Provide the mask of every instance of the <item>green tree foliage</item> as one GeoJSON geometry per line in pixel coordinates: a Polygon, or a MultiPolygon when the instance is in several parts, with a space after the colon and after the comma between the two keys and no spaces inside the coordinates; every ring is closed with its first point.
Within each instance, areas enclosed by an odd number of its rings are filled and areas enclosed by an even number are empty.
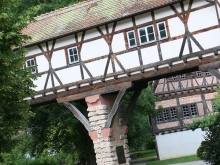
{"type": "Polygon", "coordinates": [[[25,60],[24,56],[26,52],[24,48],[21,47],[24,42],[29,37],[22,35],[21,30],[26,27],[29,21],[31,21],[31,17],[34,11],[30,12],[28,11],[21,13],[19,13],[17,8],[20,4],[20,0],[1,0],[0,3],[0,83],[0,147],[0,153],[6,152],[10,151],[14,141],[12,137],[18,133],[18,130],[20,130],[27,119],[29,115],[29,101],[22,100],[27,96],[31,95],[33,91],[31,90],[34,85],[32,82],[31,78],[33,78],[30,72],[30,68],[26,69],[23,69],[23,65],[25,64],[25,60]],[[16,52],[12,49],[16,47],[20,48],[16,52]]]}
{"type": "Polygon", "coordinates": [[[190,129],[194,130],[198,128],[202,128],[201,129],[206,131],[205,135],[205,139],[201,144],[197,151],[197,153],[198,157],[205,161],[213,164],[214,165],[219,165],[220,163],[220,148],[217,146],[220,146],[220,101],[220,89],[217,89],[217,93],[218,93],[215,97],[213,102],[214,102],[215,107],[214,110],[215,113],[213,113],[209,115],[199,119],[195,120],[192,125],[189,126],[190,129]]]}
{"type": "Polygon", "coordinates": [[[36,16],[42,14],[59,9],[60,8],[62,8],[66,6],[72,5],[79,2],[84,1],[82,0],[21,0],[23,1],[22,5],[19,6],[19,9],[21,12],[25,10],[32,9],[34,7],[38,7],[38,10],[36,14],[34,15],[36,16]]]}
{"type": "MultiPolygon", "coordinates": [[[[159,99],[153,95],[150,85],[149,87],[143,90],[136,103],[135,108],[133,111],[128,123],[128,135],[129,147],[134,151],[135,151],[154,148],[153,136],[151,132],[150,125],[148,118],[148,115],[153,115],[154,117],[157,113],[157,111],[155,108],[155,102],[159,99]]],[[[122,109],[125,114],[126,107],[127,109],[129,102],[129,101],[132,95],[132,93],[128,93],[125,97],[122,104],[122,109]]]]}

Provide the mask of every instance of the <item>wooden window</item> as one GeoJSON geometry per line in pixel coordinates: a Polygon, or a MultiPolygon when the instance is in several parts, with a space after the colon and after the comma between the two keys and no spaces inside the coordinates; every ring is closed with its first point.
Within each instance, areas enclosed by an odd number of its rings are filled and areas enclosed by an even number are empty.
{"type": "Polygon", "coordinates": [[[128,40],[129,46],[129,47],[133,47],[137,45],[136,44],[135,34],[133,30],[128,32],[127,33],[128,40]]]}
{"type": "Polygon", "coordinates": [[[197,71],[196,74],[197,77],[202,77],[202,72],[201,71],[197,71]]]}
{"type": "MultiPolygon", "coordinates": [[[[35,59],[33,58],[29,59],[26,61],[26,67],[32,67],[36,66],[35,63],[35,59]]],[[[31,73],[33,74],[37,73],[36,68],[32,68],[31,73]]]]}
{"type": "Polygon", "coordinates": [[[161,23],[157,23],[158,30],[159,36],[160,41],[162,39],[166,39],[168,37],[166,27],[165,22],[159,22],[161,23]]]}
{"type": "Polygon", "coordinates": [[[170,111],[172,121],[173,120],[177,119],[177,115],[176,108],[171,108],[170,111]]]}
{"type": "Polygon", "coordinates": [[[207,76],[211,76],[210,72],[205,72],[206,77],[207,76]]]}
{"type": "Polygon", "coordinates": [[[143,44],[155,41],[155,34],[154,30],[153,25],[148,26],[143,28],[138,29],[139,34],[139,38],[142,45],[143,44]]]}
{"type": "Polygon", "coordinates": [[[175,120],[178,118],[177,115],[177,113],[176,108],[172,107],[174,108],[169,108],[164,110],[163,112],[159,112],[157,118],[157,122],[166,122],[170,121],[175,120]]]}
{"type": "Polygon", "coordinates": [[[183,79],[185,79],[185,74],[181,74],[180,77],[181,81],[183,79]]]}
{"type": "Polygon", "coordinates": [[[169,110],[167,109],[165,109],[163,113],[164,119],[164,121],[170,121],[169,110]]]}
{"type": "Polygon", "coordinates": [[[173,81],[177,81],[178,79],[178,77],[176,76],[172,76],[173,81]]]}
{"type": "Polygon", "coordinates": [[[78,52],[77,47],[70,47],[72,48],[68,48],[68,52],[69,62],[70,64],[73,63],[79,62],[78,52]]]}
{"type": "Polygon", "coordinates": [[[198,115],[198,112],[196,104],[189,104],[191,105],[186,105],[182,106],[183,116],[184,117],[194,116],[198,115]]]}

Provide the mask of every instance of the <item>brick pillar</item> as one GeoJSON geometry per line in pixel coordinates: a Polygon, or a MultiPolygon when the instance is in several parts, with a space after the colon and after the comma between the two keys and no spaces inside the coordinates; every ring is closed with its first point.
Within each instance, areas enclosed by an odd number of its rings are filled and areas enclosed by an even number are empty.
{"type": "Polygon", "coordinates": [[[94,147],[96,155],[96,159],[97,165],[118,165],[119,163],[117,162],[123,162],[125,159],[125,163],[120,163],[120,164],[125,165],[130,165],[130,158],[128,146],[127,144],[128,142],[126,138],[127,131],[127,127],[123,126],[122,128],[122,120],[120,116],[120,112],[117,113],[112,123],[113,123],[111,128],[105,128],[105,124],[108,118],[108,115],[115,100],[116,96],[117,95],[109,95],[111,94],[103,96],[104,95],[97,95],[88,97],[85,99],[88,106],[88,110],[89,114],[88,115],[90,124],[92,131],[89,132],[89,134],[94,143],[94,147]],[[118,157],[119,153],[124,153],[124,158],[122,154],[122,156],[118,157]]]}

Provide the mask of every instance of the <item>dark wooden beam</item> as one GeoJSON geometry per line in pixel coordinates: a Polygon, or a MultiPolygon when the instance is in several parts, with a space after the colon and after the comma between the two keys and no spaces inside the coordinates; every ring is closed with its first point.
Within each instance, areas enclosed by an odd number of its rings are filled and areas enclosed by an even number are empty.
{"type": "Polygon", "coordinates": [[[91,128],[88,120],[76,107],[72,104],[68,102],[65,102],[63,103],[73,114],[84,126],[87,130],[87,131],[91,131],[91,128]]]}
{"type": "Polygon", "coordinates": [[[106,128],[110,128],[112,124],[112,121],[119,108],[121,102],[123,97],[124,97],[125,93],[127,89],[125,88],[126,89],[121,89],[119,92],[117,97],[109,114],[108,116],[108,120],[106,121],[105,126],[106,128]]]}
{"type": "Polygon", "coordinates": [[[127,126],[128,121],[131,115],[131,114],[133,111],[135,107],[136,102],[141,93],[143,89],[144,88],[139,88],[135,90],[131,99],[128,106],[126,111],[123,117],[123,126],[127,126]]]}
{"type": "Polygon", "coordinates": [[[131,87],[132,87],[132,83],[130,82],[125,82],[120,84],[107,86],[105,87],[92,89],[86,92],[76,94],[64,97],[57,98],[57,102],[60,103],[71,101],[83,99],[89,96],[100,94],[105,94],[114,92],[119,91],[123,89],[127,89],[131,87]]]}

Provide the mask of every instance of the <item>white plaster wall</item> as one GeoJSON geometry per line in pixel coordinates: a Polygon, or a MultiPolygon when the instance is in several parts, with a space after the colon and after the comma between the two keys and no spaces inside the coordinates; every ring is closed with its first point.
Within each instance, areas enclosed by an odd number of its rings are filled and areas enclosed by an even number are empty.
{"type": "Polygon", "coordinates": [[[133,26],[131,18],[128,18],[117,22],[117,24],[115,30],[116,31],[122,30],[123,29],[128,28],[133,26]]]}
{"type": "MultiPolygon", "coordinates": [[[[130,69],[135,67],[140,66],[139,60],[138,53],[137,51],[134,51],[120,55],[117,56],[117,57],[125,69],[130,69]]],[[[116,67],[116,71],[120,71],[121,69],[117,64],[116,67]]],[[[116,60],[115,63],[117,63],[116,60]]]]}
{"type": "Polygon", "coordinates": [[[174,18],[168,19],[168,22],[170,33],[171,38],[177,36],[184,34],[185,34],[185,30],[184,25],[178,17],[176,17],[174,18]]]}
{"type": "Polygon", "coordinates": [[[220,36],[220,29],[215,29],[210,31],[209,31],[195,35],[194,36],[203,47],[205,49],[211,48],[217,46],[219,46],[220,44],[220,37],[216,37],[216,36],[220,36]]]}
{"type": "Polygon", "coordinates": [[[54,52],[51,60],[52,66],[54,69],[57,68],[64,66],[68,65],[67,64],[64,50],[58,50],[60,51],[56,51],[54,52]]]}
{"type": "Polygon", "coordinates": [[[189,6],[189,2],[191,1],[187,0],[182,2],[184,3],[184,7],[185,11],[187,10],[189,6]]]}
{"type": "Polygon", "coordinates": [[[214,6],[210,6],[212,7],[205,8],[191,13],[189,17],[189,21],[188,23],[189,29],[191,32],[205,28],[212,26],[219,24],[218,23],[216,16],[216,11],[214,6]]]}
{"type": "Polygon", "coordinates": [[[77,81],[82,80],[81,77],[80,67],[79,66],[75,66],[73,67],[72,67],[64,69],[57,71],[56,72],[62,83],[65,84],[71,83],[77,81]]]}
{"type": "MultiPolygon", "coordinates": [[[[105,70],[105,67],[107,62],[107,58],[106,58],[104,59],[103,59],[96,61],[85,64],[90,72],[94,77],[103,75],[105,70]]],[[[107,73],[111,73],[113,72],[112,70],[112,66],[110,61],[108,71],[107,73]]]]}
{"type": "MultiPolygon", "coordinates": [[[[106,29],[104,25],[99,27],[105,35],[107,32],[106,33],[106,29]]],[[[111,32],[110,30],[109,33],[111,32]]]]}
{"type": "Polygon", "coordinates": [[[78,38],[78,42],[80,42],[82,38],[82,32],[78,32],[80,33],[77,33],[78,38]]]}
{"type": "Polygon", "coordinates": [[[181,3],[176,3],[178,4],[174,4],[174,6],[180,14],[182,11],[180,4],[181,3]]]}
{"type": "Polygon", "coordinates": [[[82,60],[86,60],[101,56],[109,54],[109,49],[108,45],[104,39],[103,38],[93,41],[85,43],[82,45],[81,56],[82,60]]]}
{"type": "Polygon", "coordinates": [[[55,49],[61,47],[68,45],[73,44],[77,41],[75,41],[75,36],[74,35],[71,35],[64,37],[56,40],[55,47],[55,49]]]}
{"type": "Polygon", "coordinates": [[[26,56],[26,57],[36,54],[41,53],[41,50],[37,47],[39,46],[34,46],[30,47],[26,48],[26,49],[28,52],[26,56]]]}
{"type": "Polygon", "coordinates": [[[85,34],[84,40],[90,39],[93,38],[100,36],[101,36],[99,32],[98,33],[97,29],[94,28],[94,29],[87,30],[85,34]]]}
{"type": "MultiPolygon", "coordinates": [[[[161,44],[161,47],[163,59],[164,60],[176,57],[179,57],[179,55],[183,39],[183,38],[176,40],[161,44]]],[[[187,43],[186,42],[184,50],[183,55],[189,54],[189,51],[187,43]]]]}
{"type": "Polygon", "coordinates": [[[140,14],[142,15],[135,16],[135,20],[137,26],[138,25],[152,21],[151,13],[149,11],[148,13],[140,14]]]}
{"type": "Polygon", "coordinates": [[[37,67],[39,73],[45,71],[47,71],[49,68],[48,62],[45,56],[43,55],[38,56],[36,57],[37,67]]]}
{"type": "Polygon", "coordinates": [[[143,63],[144,65],[146,64],[155,63],[153,62],[158,62],[159,60],[159,56],[157,48],[157,46],[153,46],[149,47],[146,48],[142,49],[141,50],[143,63]]]}
{"type": "Polygon", "coordinates": [[[155,11],[155,19],[159,19],[162,18],[175,14],[171,8],[169,7],[164,7],[155,11]]]}
{"type": "Polygon", "coordinates": [[[36,86],[34,89],[35,91],[39,91],[44,89],[44,87],[46,80],[47,74],[43,74],[43,75],[40,76],[42,77],[38,77],[37,80],[35,80],[33,81],[36,86]]]}
{"type": "Polygon", "coordinates": [[[198,7],[203,6],[209,3],[204,0],[194,0],[192,5],[192,9],[198,7]]]}
{"type": "Polygon", "coordinates": [[[119,33],[119,34],[114,35],[112,42],[112,48],[113,52],[118,52],[126,49],[125,45],[124,34],[123,33],[119,33]]]}
{"type": "Polygon", "coordinates": [[[112,23],[108,24],[109,33],[110,32],[112,32],[113,28],[113,23],[112,23]]]}
{"type": "Polygon", "coordinates": [[[156,139],[157,143],[159,156],[160,160],[168,159],[173,158],[191,155],[195,155],[199,146],[204,139],[205,131],[204,133],[201,129],[197,129],[194,131],[189,130],[185,131],[179,132],[162,135],[156,135],[156,139]]]}

